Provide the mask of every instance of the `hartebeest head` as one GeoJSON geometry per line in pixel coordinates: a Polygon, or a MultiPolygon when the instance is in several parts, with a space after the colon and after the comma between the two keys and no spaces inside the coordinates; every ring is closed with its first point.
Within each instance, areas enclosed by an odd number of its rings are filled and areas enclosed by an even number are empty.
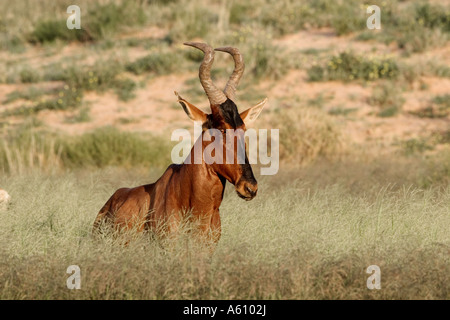
{"type": "Polygon", "coordinates": [[[252,200],[256,195],[258,187],[245,151],[245,138],[244,133],[246,129],[246,125],[252,122],[256,119],[266,103],[267,99],[239,114],[236,102],[236,89],[240,79],[244,71],[244,62],[241,54],[238,49],[230,47],[224,47],[215,49],[216,50],[226,52],[232,55],[235,63],[235,68],[226,85],[225,89],[222,91],[215,86],[211,78],[210,72],[214,59],[214,50],[210,45],[203,43],[195,43],[189,42],[184,44],[204,51],[204,57],[199,70],[199,76],[201,84],[205,91],[210,103],[211,113],[207,114],[180,97],[177,93],[179,102],[191,120],[202,122],[202,149],[207,148],[210,143],[216,139],[220,140],[224,156],[231,151],[233,160],[227,159],[218,163],[214,161],[210,166],[214,173],[224,178],[234,185],[237,192],[240,197],[246,200],[252,200]],[[221,133],[220,137],[215,136],[213,140],[208,135],[209,129],[218,129],[221,133]],[[244,146],[243,151],[244,161],[239,161],[238,146],[244,146]],[[233,150],[230,150],[230,144],[228,144],[230,137],[237,140],[232,141],[233,150]]]}

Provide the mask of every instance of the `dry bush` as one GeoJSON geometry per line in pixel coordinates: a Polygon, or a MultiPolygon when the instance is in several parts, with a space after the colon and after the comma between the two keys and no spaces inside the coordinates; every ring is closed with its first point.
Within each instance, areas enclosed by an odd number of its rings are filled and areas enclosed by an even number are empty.
{"type": "Polygon", "coordinates": [[[270,116],[270,124],[271,128],[279,129],[280,155],[280,160],[283,161],[304,165],[321,158],[330,159],[338,159],[344,151],[345,141],[339,127],[333,118],[323,111],[315,108],[305,107],[297,107],[299,108],[285,110],[275,113],[270,116]]]}

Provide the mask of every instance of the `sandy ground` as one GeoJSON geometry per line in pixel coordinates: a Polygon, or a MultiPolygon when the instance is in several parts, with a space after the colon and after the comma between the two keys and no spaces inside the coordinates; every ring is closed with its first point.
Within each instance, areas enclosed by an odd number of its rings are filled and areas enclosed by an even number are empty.
{"type": "MultiPolygon", "coordinates": [[[[414,88],[402,93],[405,100],[402,114],[389,118],[381,118],[374,115],[375,107],[368,104],[368,100],[376,83],[365,85],[354,83],[330,82],[308,82],[306,72],[299,70],[292,70],[278,82],[263,81],[255,86],[255,92],[260,92],[269,97],[268,109],[272,108],[270,102],[290,97],[306,102],[323,99],[322,108],[327,111],[334,108],[353,109],[347,116],[337,116],[338,121],[344,122],[343,128],[352,141],[359,143],[374,141],[386,147],[396,141],[415,137],[450,128],[450,118],[438,119],[420,118],[407,113],[427,106],[431,97],[449,93],[450,79],[428,77],[420,80],[426,84],[426,89],[414,88]]],[[[106,125],[114,125],[126,130],[165,133],[174,129],[192,127],[191,123],[177,103],[174,90],[180,92],[184,98],[189,99],[189,92],[186,80],[196,77],[196,73],[185,73],[158,77],[145,80],[144,87],[137,89],[135,98],[127,102],[119,101],[115,92],[96,93],[88,91],[84,97],[85,104],[90,107],[90,122],[68,123],[67,119],[77,112],[57,112],[47,111],[39,113],[37,117],[48,127],[76,135],[106,125]]],[[[354,36],[338,37],[329,29],[303,31],[275,40],[276,44],[290,50],[304,50],[313,49],[332,53],[349,50],[365,54],[374,52],[394,56],[400,55],[395,48],[374,42],[358,42],[353,40],[354,36]]],[[[36,67],[49,64],[66,59],[79,59],[88,64],[93,63],[103,52],[85,48],[78,44],[71,44],[53,51],[45,48],[30,49],[12,59],[21,59],[27,65],[36,67]]],[[[410,57],[410,61],[435,59],[450,65],[450,45],[424,54],[410,57]]],[[[165,37],[165,31],[152,27],[118,37],[144,39],[165,37]]],[[[12,91],[29,86],[24,84],[0,84],[0,102],[12,91]]],[[[119,56],[123,54],[132,59],[136,59],[148,53],[145,49],[138,47],[129,47],[126,52],[115,52],[119,56]]],[[[3,119],[12,124],[23,121],[23,117],[3,119]]],[[[0,106],[2,110],[15,107],[24,101],[0,106]]],[[[205,95],[205,102],[198,106],[206,111],[207,101],[205,95]]],[[[0,58],[6,58],[5,52],[1,52],[0,58]]],[[[43,86],[54,86],[59,84],[49,83],[43,86]]]]}

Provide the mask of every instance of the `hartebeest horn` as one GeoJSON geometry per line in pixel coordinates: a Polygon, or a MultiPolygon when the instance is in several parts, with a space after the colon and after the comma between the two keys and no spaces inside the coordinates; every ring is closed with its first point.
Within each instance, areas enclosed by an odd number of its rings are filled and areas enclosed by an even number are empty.
{"type": "Polygon", "coordinates": [[[236,89],[241,77],[242,77],[245,67],[244,61],[242,56],[240,52],[237,48],[229,47],[221,47],[214,50],[219,51],[226,52],[231,54],[233,58],[235,63],[235,67],[233,72],[228,81],[224,90],[225,95],[231,100],[235,102],[236,89]]]}
{"type": "Polygon", "coordinates": [[[199,75],[200,81],[211,104],[212,105],[219,105],[223,103],[227,100],[227,96],[220,90],[216,87],[211,79],[210,71],[214,60],[214,51],[212,47],[205,43],[187,42],[183,44],[186,45],[191,46],[200,50],[204,52],[204,57],[199,69],[199,75]]]}

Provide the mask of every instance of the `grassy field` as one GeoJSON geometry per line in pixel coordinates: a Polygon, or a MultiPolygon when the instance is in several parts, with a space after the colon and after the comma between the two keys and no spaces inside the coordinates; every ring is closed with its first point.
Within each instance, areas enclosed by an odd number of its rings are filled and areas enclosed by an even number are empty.
{"type": "Polygon", "coordinates": [[[422,189],[414,185],[397,185],[395,176],[388,176],[385,183],[372,182],[378,177],[349,174],[344,177],[334,176],[341,182],[320,184],[316,178],[327,174],[319,167],[313,167],[307,177],[296,170],[281,172],[292,179],[287,183],[279,184],[276,177],[260,177],[260,195],[251,202],[243,202],[229,186],[222,206],[223,236],[213,256],[209,256],[187,236],[181,236],[168,252],[147,239],[138,239],[128,247],[118,246],[110,237],[97,241],[91,238],[90,231],[97,211],[117,186],[135,185],[153,180],[161,171],[110,169],[51,175],[37,173],[7,178],[2,182],[15,199],[6,213],[2,211],[1,242],[0,295],[3,299],[250,299],[448,299],[449,248],[450,190],[447,186],[422,189]],[[81,290],[67,290],[65,269],[70,265],[80,265],[82,275],[81,290]],[[365,269],[371,264],[381,267],[382,290],[367,290],[365,269]],[[363,179],[364,190],[352,185],[352,179],[363,179]]]}
{"type": "MultiPolygon", "coordinates": [[[[12,202],[0,211],[0,299],[449,299],[450,249],[450,39],[450,3],[446,1],[372,1],[381,8],[382,31],[366,29],[366,3],[360,1],[292,0],[211,1],[201,0],[77,1],[82,10],[82,30],[67,30],[66,25],[68,1],[35,1],[18,0],[0,2],[0,186],[12,196],[12,202]],[[206,111],[206,98],[198,80],[198,66],[203,56],[181,44],[186,41],[204,41],[216,46],[231,45],[241,48],[247,68],[238,90],[238,106],[241,111],[268,96],[269,102],[256,124],[256,128],[280,129],[280,170],[275,176],[258,176],[259,194],[251,203],[241,200],[228,183],[221,209],[222,237],[213,255],[188,236],[188,228],[172,243],[162,244],[140,236],[124,248],[111,237],[93,239],[90,232],[97,212],[117,188],[154,182],[170,163],[171,130],[193,127],[172,95],[174,90],[206,111]],[[81,267],[81,290],[68,290],[66,285],[68,265],[81,267]],[[368,290],[366,268],[377,264],[381,270],[381,290],[368,290]]],[[[212,75],[216,84],[223,86],[233,67],[231,58],[217,53],[212,75]]]]}

